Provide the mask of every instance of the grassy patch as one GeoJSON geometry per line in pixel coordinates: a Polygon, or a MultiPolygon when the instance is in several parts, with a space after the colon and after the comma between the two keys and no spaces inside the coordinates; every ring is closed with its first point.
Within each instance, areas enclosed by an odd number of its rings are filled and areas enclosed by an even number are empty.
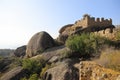
{"type": "Polygon", "coordinates": [[[108,49],[107,50],[102,52],[100,57],[101,58],[97,60],[97,62],[107,68],[109,68],[120,72],[120,50],[116,50],[108,49]]]}

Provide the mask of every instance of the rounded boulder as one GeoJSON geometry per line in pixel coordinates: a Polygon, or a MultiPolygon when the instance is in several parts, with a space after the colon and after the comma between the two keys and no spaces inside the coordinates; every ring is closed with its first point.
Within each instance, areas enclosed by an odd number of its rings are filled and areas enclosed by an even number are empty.
{"type": "Polygon", "coordinates": [[[31,57],[36,55],[42,52],[47,49],[52,47],[56,45],[55,44],[54,40],[47,32],[43,31],[41,32],[39,32],[34,35],[30,40],[28,43],[26,51],[26,55],[27,57],[31,57]]]}

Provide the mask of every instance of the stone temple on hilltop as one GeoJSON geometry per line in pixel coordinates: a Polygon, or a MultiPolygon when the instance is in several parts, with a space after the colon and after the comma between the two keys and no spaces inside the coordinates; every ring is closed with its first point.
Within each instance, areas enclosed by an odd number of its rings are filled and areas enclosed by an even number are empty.
{"type": "Polygon", "coordinates": [[[112,23],[112,19],[111,18],[109,19],[99,18],[91,17],[90,15],[86,14],[84,14],[82,19],[77,21],[73,24],[69,24],[62,27],[59,31],[60,35],[59,34],[59,38],[64,40],[65,39],[70,35],[74,34],[87,33],[93,32],[98,34],[106,36],[111,36],[109,34],[113,33],[115,27],[112,23]]]}

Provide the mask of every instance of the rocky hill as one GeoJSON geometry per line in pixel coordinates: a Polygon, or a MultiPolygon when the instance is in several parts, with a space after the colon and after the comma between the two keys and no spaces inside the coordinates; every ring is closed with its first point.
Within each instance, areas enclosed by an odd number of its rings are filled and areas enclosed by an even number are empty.
{"type": "Polygon", "coordinates": [[[62,27],[59,31],[60,35],[59,34],[58,39],[54,39],[46,32],[45,31],[39,32],[32,36],[27,45],[22,46],[17,48],[14,52],[14,56],[5,58],[0,58],[0,80],[120,80],[120,61],[119,63],[120,57],[119,59],[120,51],[120,41],[119,43],[120,38],[119,33],[120,35],[120,30],[113,25],[112,24],[112,19],[108,20],[101,19],[100,23],[98,17],[95,21],[91,16],[85,15],[83,19],[79,20],[73,24],[69,24],[62,27]],[[99,59],[103,51],[105,54],[104,49],[108,49],[107,55],[108,53],[109,55],[110,56],[105,57],[103,63],[105,63],[109,66],[109,68],[96,62],[95,63],[95,59],[99,59]],[[114,54],[111,54],[111,46],[114,50],[114,54]],[[114,64],[110,65],[110,61],[114,64]],[[117,40],[115,37],[117,33],[117,40]],[[118,51],[116,56],[116,50],[118,51]],[[107,60],[108,62],[109,60],[109,64],[107,64],[107,60]],[[111,39],[107,37],[112,37],[111,39]],[[115,56],[116,57],[111,57],[111,56],[115,56]],[[107,58],[110,57],[110,60],[107,58]],[[114,32],[116,32],[116,33],[115,35],[114,32]],[[94,33],[96,34],[91,34],[94,33]],[[102,34],[103,36],[100,35],[102,34]]]}

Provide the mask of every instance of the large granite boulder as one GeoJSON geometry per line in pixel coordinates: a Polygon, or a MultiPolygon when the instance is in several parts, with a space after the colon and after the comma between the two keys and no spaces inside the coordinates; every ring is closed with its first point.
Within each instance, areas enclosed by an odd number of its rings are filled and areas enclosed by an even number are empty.
{"type": "Polygon", "coordinates": [[[42,32],[37,33],[32,37],[28,43],[26,51],[26,55],[27,57],[31,57],[36,55],[42,52],[47,49],[52,47],[55,46],[55,43],[52,37],[46,32],[42,31],[42,32]]]}
{"type": "Polygon", "coordinates": [[[26,45],[19,47],[15,50],[14,55],[17,57],[21,57],[25,56],[26,52],[26,45]]]}

